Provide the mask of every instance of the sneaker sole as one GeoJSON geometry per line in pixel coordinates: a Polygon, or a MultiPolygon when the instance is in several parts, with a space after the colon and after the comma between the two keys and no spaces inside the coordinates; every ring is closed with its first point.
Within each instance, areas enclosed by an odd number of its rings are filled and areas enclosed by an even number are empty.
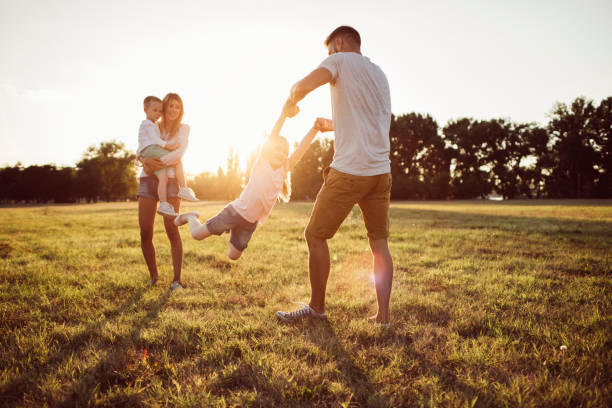
{"type": "Polygon", "coordinates": [[[307,318],[310,318],[319,320],[323,320],[327,319],[327,315],[310,315],[299,318],[298,319],[288,318],[283,315],[284,312],[278,311],[276,313],[276,317],[282,321],[287,322],[298,321],[303,320],[307,318]]]}
{"type": "Polygon", "coordinates": [[[180,214],[171,214],[163,212],[157,211],[157,214],[159,214],[167,218],[174,218],[180,214]]]}
{"type": "Polygon", "coordinates": [[[188,222],[186,219],[187,218],[192,215],[196,217],[197,218],[199,217],[199,213],[197,212],[189,212],[187,213],[181,214],[176,216],[174,219],[174,224],[177,226],[181,226],[187,223],[188,222]],[[179,216],[184,216],[185,218],[185,221],[180,223],[177,223],[177,220],[179,216]]]}

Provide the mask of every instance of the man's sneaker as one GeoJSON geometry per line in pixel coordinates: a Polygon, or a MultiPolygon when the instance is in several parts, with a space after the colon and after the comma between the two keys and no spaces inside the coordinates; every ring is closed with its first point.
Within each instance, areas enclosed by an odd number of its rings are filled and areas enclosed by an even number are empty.
{"type": "Polygon", "coordinates": [[[173,281],[170,287],[171,292],[172,291],[175,291],[183,288],[183,287],[181,283],[177,281],[173,281]]]}
{"type": "Polygon", "coordinates": [[[170,203],[166,202],[161,202],[157,210],[157,213],[166,217],[175,217],[178,215],[170,203]]]}
{"type": "Polygon", "coordinates": [[[181,226],[187,223],[189,217],[193,217],[198,218],[199,216],[199,212],[188,212],[178,215],[174,220],[174,224],[177,226],[181,226]]]}
{"type": "Polygon", "coordinates": [[[318,313],[311,307],[308,304],[300,302],[294,302],[302,305],[302,308],[292,312],[277,311],[276,315],[280,320],[285,321],[295,321],[300,320],[307,317],[312,317],[320,319],[326,319],[326,313],[320,314],[318,313]]]}
{"type": "Polygon", "coordinates": [[[187,201],[194,202],[199,202],[200,200],[196,197],[194,192],[191,188],[187,187],[181,187],[178,193],[178,197],[187,201]]]}

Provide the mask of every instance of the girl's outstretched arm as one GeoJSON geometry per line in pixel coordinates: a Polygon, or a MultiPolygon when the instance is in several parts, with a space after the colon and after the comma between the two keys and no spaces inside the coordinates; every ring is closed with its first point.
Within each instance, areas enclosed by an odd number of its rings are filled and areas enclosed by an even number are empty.
{"type": "Polygon", "coordinates": [[[277,120],[274,126],[269,138],[278,137],[286,118],[289,117],[293,117],[299,112],[299,108],[295,105],[291,105],[287,103],[284,104],[281,114],[277,120]]]}
{"type": "Polygon", "coordinates": [[[298,146],[293,153],[289,156],[288,161],[288,171],[292,170],[296,163],[301,159],[316,136],[319,131],[323,132],[330,131],[334,130],[330,120],[321,118],[317,118],[314,123],[313,126],[304,137],[303,137],[298,146]]]}

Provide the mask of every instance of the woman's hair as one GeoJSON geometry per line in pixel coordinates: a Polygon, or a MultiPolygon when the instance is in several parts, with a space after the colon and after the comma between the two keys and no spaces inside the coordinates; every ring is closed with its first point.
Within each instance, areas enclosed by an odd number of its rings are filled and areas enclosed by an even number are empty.
{"type": "Polygon", "coordinates": [[[162,133],[166,133],[169,139],[170,138],[174,137],[177,133],[181,125],[182,118],[184,113],[183,102],[179,95],[175,93],[168,93],[164,98],[162,102],[163,104],[163,108],[162,115],[160,123],[160,129],[162,133]],[[166,118],[167,110],[170,104],[173,100],[178,102],[180,106],[180,111],[179,115],[175,121],[169,125],[166,118]]]}
{"type": "MultiPolygon", "coordinates": [[[[288,151],[289,145],[287,139],[281,136],[277,136],[271,137],[264,143],[262,150],[262,156],[267,160],[269,160],[269,154],[282,146],[286,146],[288,151]]],[[[289,202],[291,194],[290,172],[286,171],[284,177],[282,189],[279,195],[279,199],[285,202],[289,202]]]]}

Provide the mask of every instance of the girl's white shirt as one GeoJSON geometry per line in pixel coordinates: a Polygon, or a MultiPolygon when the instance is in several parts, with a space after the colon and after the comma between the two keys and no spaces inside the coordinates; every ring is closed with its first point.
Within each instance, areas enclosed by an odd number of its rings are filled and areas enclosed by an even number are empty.
{"type": "Polygon", "coordinates": [[[254,165],[248,182],[241,194],[239,198],[230,203],[237,213],[250,222],[257,222],[261,224],[267,219],[279,196],[282,189],[286,170],[284,165],[274,170],[269,162],[260,156],[254,165]]]}
{"type": "MultiPolygon", "coordinates": [[[[171,140],[168,141],[168,135],[164,134],[161,134],[161,139],[169,144],[179,143],[179,148],[167,154],[161,158],[165,165],[172,166],[176,164],[180,161],[188,147],[188,141],[190,130],[189,124],[181,124],[176,136],[171,140]]],[[[175,176],[174,168],[170,167],[168,170],[168,178],[174,178],[175,176]]],[[[138,177],[146,177],[150,175],[144,171],[144,167],[138,177]]],[[[138,153],[147,146],[141,148],[139,136],[139,144],[138,153]]],[[[154,126],[158,126],[154,124],[154,126]]]]}

